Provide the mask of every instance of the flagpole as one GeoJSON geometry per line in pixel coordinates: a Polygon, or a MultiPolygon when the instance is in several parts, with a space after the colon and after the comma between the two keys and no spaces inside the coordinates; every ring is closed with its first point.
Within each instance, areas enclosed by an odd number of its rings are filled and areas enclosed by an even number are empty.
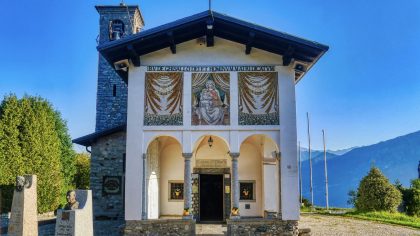
{"type": "Polygon", "coordinates": [[[307,111],[307,123],[308,141],[308,146],[309,156],[310,174],[310,186],[311,200],[312,208],[314,205],[313,186],[312,171],[312,165],[311,150],[311,146],[310,129],[310,125],[309,114],[307,111]]]}
{"type": "Polygon", "coordinates": [[[326,192],[325,190],[326,202],[326,208],[328,211],[329,207],[329,202],[328,185],[328,180],[327,167],[326,150],[325,133],[324,129],[322,130],[323,136],[324,154],[324,166],[325,180],[325,184],[326,192]]]}

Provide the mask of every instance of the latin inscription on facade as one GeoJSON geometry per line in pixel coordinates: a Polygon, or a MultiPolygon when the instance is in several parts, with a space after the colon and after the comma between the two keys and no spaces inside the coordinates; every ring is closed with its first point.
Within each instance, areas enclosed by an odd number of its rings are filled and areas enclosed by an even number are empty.
{"type": "Polygon", "coordinates": [[[227,160],[223,159],[197,159],[196,162],[196,168],[226,168],[227,166],[227,160]]]}
{"type": "Polygon", "coordinates": [[[275,70],[275,66],[148,66],[146,71],[173,71],[194,72],[219,72],[240,71],[273,71],[275,70]]]}

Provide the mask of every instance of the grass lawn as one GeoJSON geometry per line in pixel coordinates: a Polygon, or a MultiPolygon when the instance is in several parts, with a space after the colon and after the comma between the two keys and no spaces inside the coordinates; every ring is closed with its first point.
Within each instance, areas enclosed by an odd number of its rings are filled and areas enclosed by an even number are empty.
{"type": "Polygon", "coordinates": [[[394,224],[412,227],[420,229],[420,218],[416,217],[409,216],[401,213],[378,212],[368,212],[364,213],[356,212],[348,212],[343,215],[345,216],[359,219],[370,220],[381,222],[394,224]]]}
{"type": "Polygon", "coordinates": [[[359,219],[375,221],[379,222],[399,225],[411,227],[415,228],[420,229],[420,217],[415,217],[409,216],[405,214],[400,213],[378,212],[358,212],[353,209],[345,208],[331,208],[327,211],[325,208],[315,207],[314,209],[306,208],[302,208],[300,212],[310,212],[318,214],[339,216],[359,219]]]}

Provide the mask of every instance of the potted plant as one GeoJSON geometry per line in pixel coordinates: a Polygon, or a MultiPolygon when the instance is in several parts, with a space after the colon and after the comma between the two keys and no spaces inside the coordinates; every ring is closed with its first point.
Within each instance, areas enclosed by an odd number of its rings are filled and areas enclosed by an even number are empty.
{"type": "Polygon", "coordinates": [[[189,216],[190,214],[190,209],[188,208],[184,208],[183,215],[184,216],[189,216]]]}
{"type": "Polygon", "coordinates": [[[231,211],[231,215],[236,216],[240,215],[239,214],[239,209],[237,207],[233,207],[231,211]]]}

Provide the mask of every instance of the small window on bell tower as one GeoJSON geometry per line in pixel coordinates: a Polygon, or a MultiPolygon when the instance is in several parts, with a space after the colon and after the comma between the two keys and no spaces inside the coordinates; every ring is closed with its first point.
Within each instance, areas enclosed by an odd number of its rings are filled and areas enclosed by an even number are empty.
{"type": "Polygon", "coordinates": [[[109,26],[109,37],[111,41],[120,39],[121,38],[124,36],[124,23],[120,20],[111,20],[109,26]]]}

